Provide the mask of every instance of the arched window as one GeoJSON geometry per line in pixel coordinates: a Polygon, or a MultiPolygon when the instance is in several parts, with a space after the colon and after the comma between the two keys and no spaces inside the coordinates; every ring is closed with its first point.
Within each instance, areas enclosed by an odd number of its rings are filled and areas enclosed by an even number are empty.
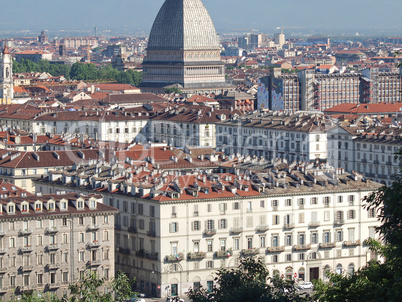
{"type": "Polygon", "coordinates": [[[350,263],[348,267],[348,274],[353,275],[355,270],[355,267],[353,263],[350,263]]]}
{"type": "Polygon", "coordinates": [[[328,279],[328,274],[330,271],[331,270],[329,265],[326,265],[324,268],[324,274],[323,274],[325,279],[328,279]]]}
{"type": "Polygon", "coordinates": [[[341,264],[338,264],[336,267],[336,273],[338,274],[342,274],[342,271],[343,269],[341,264]]]}

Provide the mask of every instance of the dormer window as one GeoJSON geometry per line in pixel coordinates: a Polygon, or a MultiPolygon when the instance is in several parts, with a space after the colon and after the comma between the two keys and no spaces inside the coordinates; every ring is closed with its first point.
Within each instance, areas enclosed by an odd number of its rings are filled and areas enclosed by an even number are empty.
{"type": "Polygon", "coordinates": [[[48,211],[54,211],[55,210],[55,206],[54,202],[48,202],[48,211]]]}
{"type": "Polygon", "coordinates": [[[42,203],[40,202],[36,202],[35,205],[35,211],[40,212],[43,210],[42,205],[42,203]]]}
{"type": "Polygon", "coordinates": [[[61,200],[60,205],[61,210],[67,210],[67,201],[62,201],[61,200]]]}
{"type": "Polygon", "coordinates": [[[22,213],[23,212],[28,212],[29,210],[29,204],[27,203],[23,203],[21,206],[22,213]]]}
{"type": "Polygon", "coordinates": [[[77,202],[77,208],[80,209],[84,209],[84,201],[81,200],[77,202]]]}
{"type": "Polygon", "coordinates": [[[9,204],[7,208],[8,214],[15,214],[15,205],[13,204],[9,204]]]}
{"type": "Polygon", "coordinates": [[[90,200],[90,208],[94,209],[95,207],[96,209],[96,200],[90,200]]]}

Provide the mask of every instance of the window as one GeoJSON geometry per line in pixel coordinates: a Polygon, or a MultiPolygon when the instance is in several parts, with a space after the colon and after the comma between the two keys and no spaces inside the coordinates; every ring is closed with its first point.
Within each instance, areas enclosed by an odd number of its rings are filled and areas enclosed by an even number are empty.
{"type": "Polygon", "coordinates": [[[291,246],[292,244],[292,234],[286,234],[285,237],[285,242],[287,246],[291,246]]]}
{"type": "Polygon", "coordinates": [[[312,232],[311,235],[311,243],[313,244],[317,244],[318,242],[318,237],[317,232],[312,232]]]}
{"type": "Polygon", "coordinates": [[[222,229],[226,229],[227,223],[226,219],[221,219],[219,222],[219,228],[222,229]]]}
{"type": "Polygon", "coordinates": [[[253,227],[253,221],[254,217],[252,216],[250,216],[246,218],[246,223],[247,227],[253,227]]]}
{"type": "Polygon", "coordinates": [[[252,237],[248,237],[247,240],[247,247],[248,249],[252,249],[253,247],[253,238],[252,237]]]}
{"type": "Polygon", "coordinates": [[[317,205],[318,202],[316,197],[311,198],[311,202],[310,200],[311,205],[317,205]]]}
{"type": "Polygon", "coordinates": [[[82,232],[80,233],[79,234],[79,243],[83,243],[85,240],[84,233],[82,232]]]}
{"type": "Polygon", "coordinates": [[[263,200],[260,201],[260,206],[261,208],[265,208],[265,201],[263,200]]]}
{"type": "Polygon", "coordinates": [[[338,242],[342,242],[343,240],[343,231],[341,230],[336,230],[336,241],[338,242]]]}
{"type": "Polygon", "coordinates": [[[288,206],[292,206],[292,200],[290,199],[286,199],[285,201],[285,205],[288,206]]]}
{"type": "Polygon", "coordinates": [[[292,260],[292,254],[287,254],[286,253],[285,258],[287,262],[291,262],[292,260]]]}
{"type": "Polygon", "coordinates": [[[38,246],[42,246],[43,244],[43,239],[42,235],[38,235],[37,240],[37,244],[38,246]]]}
{"type": "Polygon", "coordinates": [[[85,255],[84,257],[85,253],[84,251],[79,251],[79,254],[78,261],[82,262],[85,261],[85,255]]]}
{"type": "Polygon", "coordinates": [[[274,225],[278,225],[280,222],[279,215],[273,215],[273,223],[274,225]]]}
{"type": "Polygon", "coordinates": [[[170,223],[170,233],[173,233],[178,232],[178,223],[176,222],[172,222],[174,223],[170,223]]]}
{"type": "Polygon", "coordinates": [[[226,239],[220,239],[220,251],[226,251],[226,239]]]}
{"type": "Polygon", "coordinates": [[[375,218],[376,217],[376,213],[374,208],[370,209],[368,211],[368,218],[375,218]]]}
{"type": "Polygon", "coordinates": [[[201,222],[199,221],[193,221],[192,226],[193,231],[199,231],[201,228],[201,222]]]}
{"type": "Polygon", "coordinates": [[[265,248],[266,246],[266,237],[265,236],[261,236],[260,239],[260,248],[265,248]]]}
{"type": "Polygon", "coordinates": [[[207,240],[207,250],[208,252],[212,252],[213,250],[213,241],[211,240],[207,240]]]}
{"type": "Polygon", "coordinates": [[[343,201],[343,196],[338,196],[338,203],[342,203],[343,201]]]}
{"type": "Polygon", "coordinates": [[[207,220],[206,223],[206,229],[209,230],[213,230],[214,228],[214,220],[207,220]]]}
{"type": "Polygon", "coordinates": [[[348,210],[348,219],[355,219],[356,217],[356,211],[354,210],[348,210]]]}
{"type": "Polygon", "coordinates": [[[279,245],[279,235],[272,235],[272,247],[278,247],[279,245]]]}
{"type": "Polygon", "coordinates": [[[240,239],[238,238],[234,238],[233,241],[233,246],[234,250],[239,250],[240,248],[240,239]]]}
{"type": "Polygon", "coordinates": [[[326,196],[325,198],[324,196],[324,206],[328,207],[330,203],[330,197],[326,196]]]}
{"type": "Polygon", "coordinates": [[[37,276],[37,283],[41,285],[43,284],[43,274],[42,273],[38,273],[37,276]]]}
{"type": "Polygon", "coordinates": [[[239,202],[234,202],[233,205],[233,210],[239,210],[240,209],[239,204],[239,202]]]}

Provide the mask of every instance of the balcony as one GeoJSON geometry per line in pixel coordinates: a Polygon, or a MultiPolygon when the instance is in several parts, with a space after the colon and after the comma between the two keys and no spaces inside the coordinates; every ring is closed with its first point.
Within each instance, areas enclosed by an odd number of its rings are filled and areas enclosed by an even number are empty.
{"type": "Polygon", "coordinates": [[[216,234],[216,229],[207,229],[205,230],[204,230],[203,234],[206,236],[212,236],[216,234]]]}
{"type": "Polygon", "coordinates": [[[24,265],[20,267],[20,270],[23,272],[28,272],[33,270],[34,268],[34,266],[30,265],[24,265]]]}
{"type": "Polygon", "coordinates": [[[19,235],[22,236],[26,236],[32,234],[32,230],[30,229],[23,229],[19,230],[19,235]]]}
{"type": "Polygon", "coordinates": [[[285,228],[283,229],[292,229],[296,226],[295,225],[294,223],[285,223],[283,227],[285,228]]]}
{"type": "Polygon", "coordinates": [[[303,244],[301,245],[296,245],[294,246],[294,250],[298,251],[311,249],[311,244],[303,244]]]}
{"type": "Polygon", "coordinates": [[[50,289],[55,289],[60,287],[60,283],[49,283],[45,285],[47,286],[46,287],[50,289]]]}
{"type": "Polygon", "coordinates": [[[129,233],[137,233],[137,228],[133,227],[129,227],[128,230],[129,233]]]}
{"type": "Polygon", "coordinates": [[[97,240],[95,240],[92,242],[87,244],[88,248],[92,249],[93,248],[97,248],[101,245],[100,244],[97,240]]]}
{"type": "Polygon", "coordinates": [[[0,248],[0,254],[4,254],[7,253],[7,249],[5,248],[0,248]]]}
{"type": "Polygon", "coordinates": [[[310,222],[308,226],[311,228],[315,228],[320,226],[320,222],[318,221],[314,221],[310,222]]]}
{"type": "Polygon", "coordinates": [[[245,256],[251,256],[259,254],[259,248],[253,248],[249,249],[244,249],[241,251],[244,257],[245,256]]]}
{"type": "Polygon", "coordinates": [[[31,246],[27,245],[28,246],[24,246],[20,248],[20,252],[23,253],[28,253],[33,251],[33,248],[31,246]]]}
{"type": "Polygon", "coordinates": [[[258,225],[255,230],[257,232],[265,232],[269,230],[269,225],[258,225]]]}
{"type": "Polygon", "coordinates": [[[55,243],[56,244],[50,244],[46,246],[47,250],[50,251],[54,251],[59,249],[59,245],[55,243]]]}
{"type": "Polygon", "coordinates": [[[87,231],[94,231],[99,230],[100,226],[98,225],[88,225],[86,228],[87,231]]]}
{"type": "Polygon", "coordinates": [[[158,259],[158,254],[157,252],[151,253],[146,251],[145,254],[145,258],[151,260],[157,261],[158,259]]]}
{"type": "Polygon", "coordinates": [[[343,225],[344,224],[344,220],[342,219],[335,219],[334,221],[334,225],[343,225]]]}
{"type": "Polygon", "coordinates": [[[184,255],[181,253],[177,255],[167,255],[165,258],[167,263],[168,262],[178,262],[184,260],[184,255]]]}
{"type": "Polygon", "coordinates": [[[156,237],[156,231],[148,231],[147,234],[149,237],[156,237]]]}
{"type": "Polygon", "coordinates": [[[87,262],[88,266],[97,266],[101,265],[101,260],[92,260],[87,262]]]}
{"type": "Polygon", "coordinates": [[[278,246],[274,247],[269,247],[265,250],[269,253],[273,253],[284,252],[285,250],[285,246],[278,246]]]}
{"type": "Polygon", "coordinates": [[[321,243],[319,244],[319,248],[324,249],[334,248],[336,246],[335,242],[329,242],[325,243],[321,243]]]}
{"type": "Polygon", "coordinates": [[[8,271],[8,268],[6,267],[0,267],[0,273],[4,273],[8,271]]]}
{"type": "Polygon", "coordinates": [[[231,256],[232,255],[232,251],[228,250],[226,251],[217,251],[215,254],[216,257],[219,258],[227,258],[231,256]]]}
{"type": "Polygon", "coordinates": [[[351,247],[360,246],[361,242],[360,240],[356,240],[354,241],[344,241],[343,244],[345,247],[351,247]]]}
{"type": "Polygon", "coordinates": [[[0,233],[0,237],[2,237],[6,235],[6,232],[1,230],[0,233]]]}
{"type": "Polygon", "coordinates": [[[143,249],[139,249],[141,250],[136,251],[136,256],[138,257],[145,258],[146,251],[143,249]]]}
{"type": "Polygon", "coordinates": [[[51,264],[47,264],[46,267],[48,270],[56,270],[61,266],[57,263],[53,263],[51,264]]]}
{"type": "Polygon", "coordinates": [[[194,253],[188,253],[188,259],[193,260],[201,260],[205,258],[206,257],[206,253],[204,252],[196,252],[194,253]]]}
{"type": "Polygon", "coordinates": [[[57,227],[49,227],[51,228],[46,228],[45,231],[46,234],[55,234],[59,231],[57,227]]]}
{"type": "Polygon", "coordinates": [[[119,247],[118,252],[122,254],[130,255],[131,252],[130,249],[126,248],[119,247]]]}
{"type": "Polygon", "coordinates": [[[243,232],[243,227],[233,227],[231,228],[230,229],[230,233],[237,234],[239,234],[243,232]]]}

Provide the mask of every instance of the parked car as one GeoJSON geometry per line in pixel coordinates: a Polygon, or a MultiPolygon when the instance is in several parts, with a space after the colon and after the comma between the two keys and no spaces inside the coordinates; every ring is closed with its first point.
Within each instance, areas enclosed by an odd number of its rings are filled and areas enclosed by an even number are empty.
{"type": "Polygon", "coordinates": [[[299,288],[302,289],[313,289],[314,287],[312,283],[313,282],[306,282],[303,284],[299,285],[299,288]]]}
{"type": "Polygon", "coordinates": [[[184,302],[184,300],[176,296],[177,297],[168,297],[166,300],[166,302],[184,302]]]}

